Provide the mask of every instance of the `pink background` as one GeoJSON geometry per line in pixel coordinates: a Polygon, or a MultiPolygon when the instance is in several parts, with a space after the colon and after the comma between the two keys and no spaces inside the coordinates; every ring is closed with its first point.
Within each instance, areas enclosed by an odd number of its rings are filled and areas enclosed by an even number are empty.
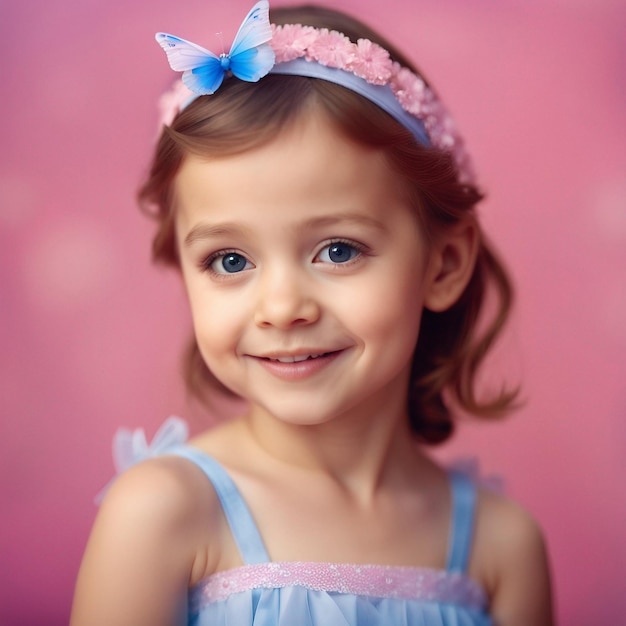
{"type": "MultiPolygon", "coordinates": [[[[2,395],[0,554],[0,621],[3,625],[66,624],[80,555],[96,511],[91,499],[113,474],[109,441],[116,428],[144,426],[150,436],[170,412],[190,417],[194,431],[202,427],[199,410],[187,402],[178,377],[178,351],[190,324],[176,276],[149,266],[150,225],[135,209],[133,197],[156,132],[156,98],[172,77],[152,34],[163,29],[220,49],[213,32],[223,30],[227,46],[251,1],[168,0],[2,2],[2,90],[0,185],[0,376],[2,395]]],[[[490,197],[482,209],[485,225],[507,257],[519,289],[519,307],[491,369],[523,382],[527,403],[517,416],[498,426],[466,425],[443,454],[450,457],[479,453],[483,470],[503,476],[509,492],[534,512],[545,528],[552,556],[560,622],[567,625],[617,624],[626,612],[623,578],[626,565],[626,490],[622,482],[626,471],[626,279],[626,121],[626,6],[622,0],[390,0],[344,0],[338,3],[391,33],[432,78],[460,123],[490,197]]]]}

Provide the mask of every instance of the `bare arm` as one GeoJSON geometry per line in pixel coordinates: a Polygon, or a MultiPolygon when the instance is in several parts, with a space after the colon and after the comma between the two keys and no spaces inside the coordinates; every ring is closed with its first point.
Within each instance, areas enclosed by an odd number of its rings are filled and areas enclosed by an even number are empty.
{"type": "Polygon", "coordinates": [[[490,553],[488,560],[491,573],[491,613],[497,626],[550,626],[554,624],[549,566],[547,553],[541,530],[533,518],[521,508],[506,500],[495,498],[484,507],[489,511],[481,532],[483,545],[487,546],[490,553]]]}
{"type": "Polygon", "coordinates": [[[195,557],[193,500],[185,488],[181,468],[168,458],[141,464],[118,478],[108,493],[96,519],[84,556],[77,583],[70,626],[172,626],[186,623],[186,609],[187,591],[195,557]]]}

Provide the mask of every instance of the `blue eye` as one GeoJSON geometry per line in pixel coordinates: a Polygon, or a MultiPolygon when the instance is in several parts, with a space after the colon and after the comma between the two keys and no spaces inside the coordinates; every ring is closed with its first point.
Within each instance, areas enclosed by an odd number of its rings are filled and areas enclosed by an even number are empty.
{"type": "Polygon", "coordinates": [[[339,264],[345,263],[352,260],[361,254],[361,251],[354,245],[349,244],[345,242],[333,242],[322,249],[319,254],[319,260],[326,263],[339,264]]]}
{"type": "Polygon", "coordinates": [[[222,253],[217,255],[206,264],[211,270],[217,274],[230,274],[237,273],[250,268],[251,265],[243,255],[235,252],[230,252],[226,253],[222,253]]]}

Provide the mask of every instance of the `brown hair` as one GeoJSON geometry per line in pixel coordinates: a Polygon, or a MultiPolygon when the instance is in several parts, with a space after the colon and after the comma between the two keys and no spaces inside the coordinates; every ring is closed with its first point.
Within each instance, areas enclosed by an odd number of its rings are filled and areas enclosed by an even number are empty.
{"type": "MultiPolygon", "coordinates": [[[[383,151],[394,169],[406,182],[427,237],[433,239],[448,227],[464,219],[473,218],[473,209],[483,196],[475,186],[460,181],[456,167],[450,155],[417,144],[411,133],[373,103],[342,87],[321,80],[295,76],[268,75],[256,84],[227,79],[216,94],[196,99],[162,132],[149,175],[139,193],[140,206],[157,221],[157,231],[153,241],[153,259],[179,267],[171,197],[175,177],[187,154],[221,156],[245,151],[268,142],[313,104],[325,111],[341,131],[354,140],[383,151]]],[[[472,278],[459,300],[447,311],[436,313],[425,310],[413,359],[408,405],[411,427],[420,440],[431,443],[444,441],[453,432],[452,405],[478,416],[490,417],[505,414],[512,406],[518,391],[502,391],[492,398],[481,402],[476,393],[477,370],[505,324],[512,302],[512,288],[506,272],[482,234],[481,243],[472,278]],[[481,324],[489,293],[495,294],[496,308],[487,322],[481,324]]],[[[416,71],[415,67],[389,43],[364,25],[337,11],[313,6],[277,9],[271,13],[275,24],[296,23],[339,30],[352,39],[367,38],[384,46],[394,59],[416,71]]],[[[204,363],[194,339],[186,352],[184,371],[188,389],[207,402],[210,388],[233,395],[215,379],[204,363]]]]}

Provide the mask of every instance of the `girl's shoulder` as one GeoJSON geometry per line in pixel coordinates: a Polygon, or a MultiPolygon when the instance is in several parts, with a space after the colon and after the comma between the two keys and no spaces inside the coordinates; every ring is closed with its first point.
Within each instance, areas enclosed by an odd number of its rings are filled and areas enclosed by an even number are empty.
{"type": "Polygon", "coordinates": [[[223,524],[219,499],[202,474],[197,468],[183,459],[172,455],[163,455],[141,461],[118,476],[108,491],[101,505],[97,521],[111,538],[125,537],[127,545],[137,544],[157,546],[160,553],[164,558],[175,559],[193,580],[196,568],[202,570],[201,575],[215,563],[219,561],[219,541],[209,541],[210,537],[220,536],[223,524]]]}
{"type": "MultiPolygon", "coordinates": [[[[170,417],[161,426],[149,444],[142,428],[132,431],[121,429],[114,435],[113,454],[118,475],[104,490],[99,515],[111,515],[120,520],[127,516],[133,521],[133,525],[142,526],[145,521],[150,528],[175,531],[180,524],[188,531],[196,520],[204,528],[214,529],[213,524],[219,524],[221,509],[218,496],[197,466],[174,452],[177,448],[185,447],[195,441],[188,441],[188,425],[180,418],[170,417]]],[[[209,430],[195,440],[210,441],[215,437],[209,430]]],[[[220,431],[219,427],[214,429],[216,433],[220,431]]]]}
{"type": "Polygon", "coordinates": [[[487,489],[478,489],[474,548],[473,569],[482,582],[491,600],[492,614],[502,623],[517,623],[550,624],[546,620],[551,604],[550,579],[546,546],[542,530],[534,517],[521,505],[503,495],[487,489]],[[512,622],[510,616],[516,617],[512,622]]]}
{"type": "Polygon", "coordinates": [[[117,477],[108,490],[101,506],[101,512],[112,510],[121,515],[125,514],[139,520],[144,516],[150,519],[162,519],[164,524],[175,526],[179,522],[196,514],[199,506],[210,512],[217,500],[207,488],[201,474],[195,470],[193,465],[174,455],[164,454],[156,457],[145,459],[126,470],[117,477]]]}
{"type": "Polygon", "coordinates": [[[476,548],[487,547],[486,553],[492,555],[498,559],[507,560],[511,557],[521,557],[529,551],[534,552],[543,548],[544,543],[542,531],[537,521],[531,513],[517,502],[500,493],[484,488],[479,488],[478,493],[476,517],[476,548]]]}
{"type": "Polygon", "coordinates": [[[71,624],[114,624],[133,626],[187,623],[181,613],[180,598],[185,596],[190,580],[199,579],[220,559],[219,541],[209,540],[220,532],[219,505],[216,498],[193,467],[182,460],[168,455],[139,462],[119,475],[108,489],[102,502],[88,541],[78,577],[71,624]]]}

